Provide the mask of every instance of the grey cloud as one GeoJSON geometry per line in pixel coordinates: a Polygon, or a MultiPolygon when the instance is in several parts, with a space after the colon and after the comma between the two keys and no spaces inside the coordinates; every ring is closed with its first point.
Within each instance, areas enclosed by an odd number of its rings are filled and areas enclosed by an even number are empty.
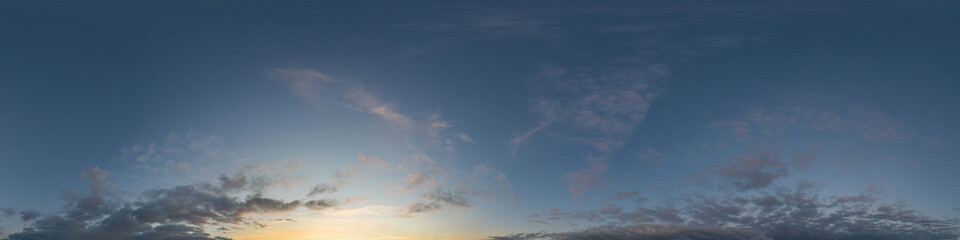
{"type": "Polygon", "coordinates": [[[91,182],[90,190],[95,194],[98,194],[111,185],[106,179],[110,174],[107,170],[102,170],[98,167],[94,167],[86,170],[81,173],[82,177],[87,180],[91,182]]]}
{"type": "Polygon", "coordinates": [[[453,192],[440,189],[434,189],[430,191],[423,194],[422,198],[447,205],[450,205],[463,208],[467,208],[471,207],[471,203],[467,196],[466,192],[459,191],[453,192]]]}
{"type": "MultiPolygon", "coordinates": [[[[960,237],[960,222],[956,219],[940,219],[927,216],[901,202],[890,203],[881,201],[882,191],[870,187],[859,195],[821,197],[817,187],[808,183],[801,183],[794,187],[779,187],[751,194],[724,194],[709,196],[697,194],[669,201],[672,205],[648,207],[640,205],[628,208],[608,203],[597,209],[586,211],[567,211],[556,209],[545,212],[543,216],[535,215],[532,220],[550,222],[591,223],[614,227],[659,225],[678,226],[676,234],[661,239],[679,239],[709,232],[688,227],[697,226],[727,231],[732,229],[720,229],[734,226],[741,233],[755,233],[763,235],[724,235],[729,236],[764,236],[777,240],[822,239],[852,240],[857,239],[910,239],[953,240],[960,237]]],[[[595,239],[590,237],[606,237],[601,239],[659,239],[654,235],[641,237],[628,232],[616,231],[612,234],[607,231],[601,231],[601,235],[582,234],[568,235],[556,234],[547,239],[565,239],[559,236],[572,237],[567,239],[595,239]]],[[[688,239],[712,239],[704,235],[699,238],[688,239]]],[[[749,238],[716,238],[721,239],[753,239],[749,238]]]]}
{"type": "Polygon", "coordinates": [[[729,184],[741,191],[746,191],[764,188],[770,186],[777,180],[785,177],[789,174],[791,169],[795,169],[806,168],[815,160],[817,152],[812,151],[796,154],[793,161],[784,161],[780,155],[764,151],[752,155],[740,156],[722,168],[715,168],[711,170],[718,175],[727,179],[729,184]]]}
{"type": "Polygon", "coordinates": [[[260,175],[248,175],[245,171],[241,170],[231,176],[222,173],[218,178],[219,184],[215,190],[224,193],[231,193],[245,191],[261,192],[265,189],[278,183],[273,179],[260,175]]]}
{"type": "Polygon", "coordinates": [[[260,213],[283,212],[291,211],[303,205],[303,203],[299,200],[288,202],[270,198],[263,198],[260,194],[256,194],[247,197],[237,212],[241,215],[245,213],[260,213]]]}
{"type": "Polygon", "coordinates": [[[8,217],[13,215],[14,213],[15,215],[15,210],[8,208],[0,208],[0,215],[5,216],[3,217],[8,217]]]}
{"type": "Polygon", "coordinates": [[[314,200],[304,201],[303,206],[312,210],[322,210],[337,206],[338,205],[337,201],[330,199],[324,199],[320,200],[314,200]]]}
{"type": "Polygon", "coordinates": [[[472,206],[472,204],[467,193],[462,191],[456,191],[454,192],[441,189],[435,188],[421,195],[421,199],[426,201],[418,201],[407,206],[407,213],[424,213],[431,212],[442,209],[445,206],[453,206],[463,208],[468,208],[472,206]]]}
{"type": "Polygon", "coordinates": [[[582,231],[562,233],[557,235],[555,239],[560,240],[590,240],[594,239],[617,240],[642,239],[657,240],[661,239],[682,240],[772,240],[772,238],[767,237],[763,234],[739,229],[697,226],[653,225],[636,225],[638,226],[614,227],[603,227],[587,229],[582,231]]]}
{"type": "Polygon", "coordinates": [[[23,221],[30,221],[35,219],[41,216],[43,214],[39,212],[32,210],[27,210],[25,211],[21,211],[20,213],[22,222],[23,221]]]}
{"type": "Polygon", "coordinates": [[[421,213],[432,212],[438,210],[442,208],[442,204],[435,202],[416,202],[409,205],[408,204],[407,211],[409,213],[421,213]]]}
{"type": "Polygon", "coordinates": [[[492,236],[487,239],[489,240],[524,240],[545,239],[552,238],[555,234],[540,232],[542,233],[518,233],[501,236],[492,236]]]}
{"type": "Polygon", "coordinates": [[[538,233],[516,234],[488,238],[491,240],[531,240],[540,239],[563,240],[638,240],[642,239],[647,240],[737,240],[773,240],[763,234],[745,230],[733,228],[725,228],[698,226],[654,225],[634,225],[632,226],[614,226],[598,227],[577,231],[558,233],[538,233]]]}
{"type": "Polygon", "coordinates": [[[433,184],[433,187],[421,194],[420,201],[411,204],[407,206],[408,213],[422,213],[435,211],[450,206],[461,208],[469,208],[473,206],[474,202],[479,199],[495,199],[507,195],[511,197],[514,195],[508,192],[512,187],[510,182],[506,175],[496,169],[492,162],[475,166],[473,173],[466,177],[459,180],[448,189],[442,188],[440,184],[433,184]]]}
{"type": "Polygon", "coordinates": [[[333,193],[337,191],[338,189],[337,187],[329,184],[323,183],[314,186],[311,190],[306,196],[311,197],[317,195],[333,193]]]}
{"type": "MultiPolygon", "coordinates": [[[[121,194],[117,194],[104,189],[91,188],[92,194],[81,197],[72,196],[65,199],[67,203],[61,211],[51,214],[43,214],[33,211],[23,211],[20,216],[27,224],[23,231],[9,235],[5,240],[50,239],[101,240],[143,240],[226,239],[211,236],[203,230],[204,226],[226,225],[263,227],[263,225],[246,218],[250,214],[261,214],[287,212],[303,207],[313,210],[321,210],[336,206],[336,200],[287,201],[265,197],[260,194],[265,182],[274,182],[262,176],[249,176],[241,172],[230,177],[222,174],[217,184],[203,183],[165,188],[157,188],[145,191],[132,201],[123,198],[121,194]],[[249,193],[245,198],[239,198],[234,195],[249,193]]],[[[93,177],[93,186],[105,182],[106,174],[90,170],[92,176],[104,176],[103,178],[93,177]]]]}

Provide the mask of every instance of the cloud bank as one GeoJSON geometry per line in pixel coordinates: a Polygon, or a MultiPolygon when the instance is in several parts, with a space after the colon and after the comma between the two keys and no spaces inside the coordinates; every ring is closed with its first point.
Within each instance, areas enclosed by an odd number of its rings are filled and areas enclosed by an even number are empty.
{"type": "MultiPolygon", "coordinates": [[[[546,234],[519,234],[494,237],[490,239],[774,239],[783,240],[818,239],[919,239],[954,240],[960,237],[960,222],[956,219],[942,219],[926,216],[903,202],[886,202],[881,200],[882,190],[868,189],[858,195],[822,197],[814,184],[801,183],[793,187],[775,187],[749,194],[722,194],[711,196],[693,194],[670,200],[666,205],[648,206],[641,201],[627,207],[607,201],[602,207],[584,211],[567,211],[556,209],[530,216],[532,221],[540,221],[550,224],[563,224],[575,226],[581,224],[597,224],[604,226],[574,232],[546,234]]],[[[615,198],[632,196],[618,194],[615,198]]]]}
{"type": "Polygon", "coordinates": [[[313,210],[322,210],[337,206],[337,201],[331,199],[286,201],[262,196],[259,192],[269,180],[261,176],[247,176],[242,171],[232,176],[222,175],[217,183],[201,183],[165,188],[157,188],[145,191],[134,200],[128,200],[119,192],[110,190],[111,184],[105,180],[110,175],[107,171],[97,168],[92,168],[83,172],[83,176],[91,182],[91,193],[85,196],[71,195],[64,197],[67,202],[62,211],[47,214],[31,211],[21,211],[21,217],[28,225],[22,231],[8,235],[4,240],[67,239],[80,240],[224,240],[229,238],[213,236],[207,232],[208,228],[218,227],[222,230],[246,226],[263,227],[263,225],[249,218],[249,215],[288,212],[302,208],[313,210]],[[237,197],[245,193],[246,197],[237,197]],[[260,179],[253,182],[249,179],[260,179]]]}

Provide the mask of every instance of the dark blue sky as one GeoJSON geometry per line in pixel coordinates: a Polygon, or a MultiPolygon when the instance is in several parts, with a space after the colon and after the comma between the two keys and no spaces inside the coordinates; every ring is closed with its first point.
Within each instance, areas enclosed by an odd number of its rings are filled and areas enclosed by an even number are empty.
{"type": "Polygon", "coordinates": [[[0,2],[0,239],[204,239],[221,236],[239,239],[577,239],[699,236],[708,239],[957,239],[960,213],[958,175],[960,104],[960,7],[957,3],[892,1],[687,3],[655,2],[293,2],[0,2]]]}

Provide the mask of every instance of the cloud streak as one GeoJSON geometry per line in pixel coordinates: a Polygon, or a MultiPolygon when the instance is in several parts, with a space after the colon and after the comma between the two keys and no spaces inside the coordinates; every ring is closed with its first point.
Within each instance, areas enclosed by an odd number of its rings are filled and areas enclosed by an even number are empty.
{"type": "Polygon", "coordinates": [[[843,133],[852,133],[866,140],[877,141],[894,141],[910,139],[918,136],[918,131],[908,126],[901,121],[884,114],[861,105],[844,103],[835,97],[819,95],[808,95],[804,96],[786,96],[773,107],[761,108],[755,108],[740,116],[714,123],[713,125],[728,128],[731,132],[741,135],[755,132],[768,135],[777,134],[796,129],[843,133]]]}

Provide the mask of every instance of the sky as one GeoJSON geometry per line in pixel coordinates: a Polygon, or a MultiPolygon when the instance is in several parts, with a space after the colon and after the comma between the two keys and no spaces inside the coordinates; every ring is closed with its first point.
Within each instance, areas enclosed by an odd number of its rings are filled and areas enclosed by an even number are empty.
{"type": "Polygon", "coordinates": [[[95,1],[0,1],[0,239],[130,240],[395,239],[575,240],[588,239],[960,239],[960,110],[960,26],[959,3],[948,1],[766,1],[737,2],[687,1],[572,2],[556,1],[354,1],[95,1]]]}

